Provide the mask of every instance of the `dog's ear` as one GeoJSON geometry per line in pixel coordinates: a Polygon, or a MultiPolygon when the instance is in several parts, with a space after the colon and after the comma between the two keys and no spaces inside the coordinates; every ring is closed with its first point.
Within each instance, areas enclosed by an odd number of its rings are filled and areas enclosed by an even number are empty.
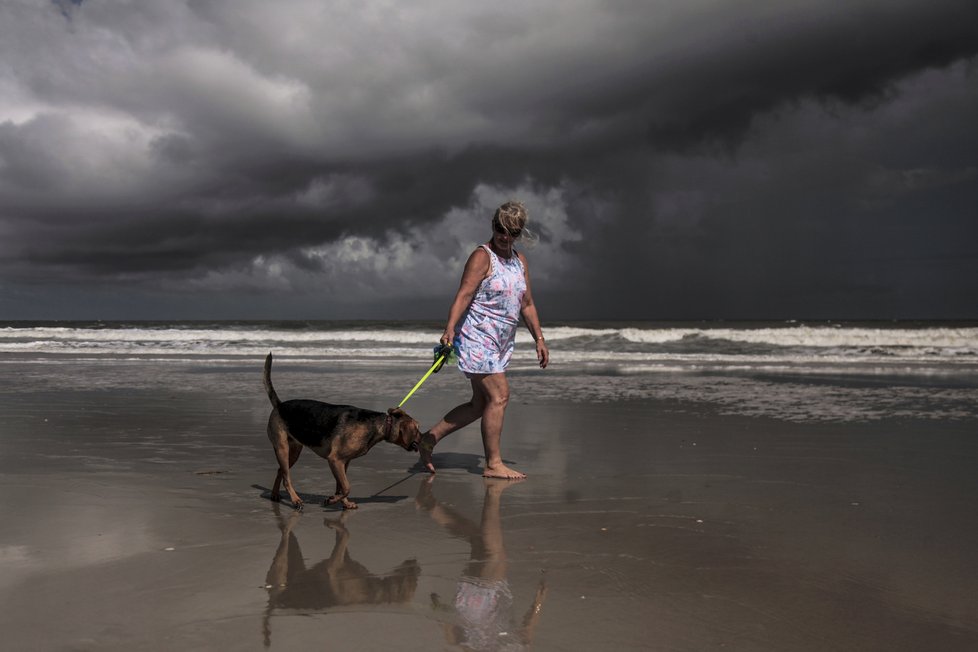
{"type": "Polygon", "coordinates": [[[414,419],[410,417],[402,411],[397,411],[401,414],[395,414],[396,441],[407,449],[413,443],[417,442],[421,438],[420,428],[420,424],[414,419]]]}

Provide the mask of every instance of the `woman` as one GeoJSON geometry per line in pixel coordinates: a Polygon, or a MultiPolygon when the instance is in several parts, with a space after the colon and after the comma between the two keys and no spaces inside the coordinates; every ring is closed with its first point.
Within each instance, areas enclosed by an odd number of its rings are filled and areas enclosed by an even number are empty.
{"type": "Polygon", "coordinates": [[[500,442],[505,412],[509,397],[509,388],[505,372],[513,352],[516,327],[521,316],[534,339],[540,368],[546,368],[550,359],[532,296],[526,258],[512,247],[526,233],[527,213],[522,203],[510,201],[497,208],[492,220],[492,238],[471,254],[464,268],[459,289],[450,310],[447,324],[440,340],[443,346],[453,341],[459,357],[458,366],[470,381],[473,391],[471,400],[455,407],[422,437],[420,443],[421,463],[433,474],[432,450],[441,439],[480,418],[486,464],[483,476],[522,480],[526,475],[506,467],[501,457],[500,442]]]}

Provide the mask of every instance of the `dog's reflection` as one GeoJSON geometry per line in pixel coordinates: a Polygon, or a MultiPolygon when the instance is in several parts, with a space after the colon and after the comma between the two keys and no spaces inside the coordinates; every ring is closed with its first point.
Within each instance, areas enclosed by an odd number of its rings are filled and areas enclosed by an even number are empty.
{"type": "MultiPolygon", "coordinates": [[[[520,623],[513,620],[513,597],[507,580],[508,562],[500,519],[500,502],[503,491],[517,483],[511,480],[484,479],[485,488],[481,522],[477,524],[448,505],[436,500],[432,487],[435,476],[431,476],[420,484],[416,502],[417,506],[453,535],[470,542],[470,558],[457,585],[453,608],[457,616],[456,624],[444,624],[446,638],[449,644],[475,650],[518,650],[528,647],[539,619],[546,593],[546,586],[542,575],[531,605],[520,623]]],[[[451,608],[443,604],[440,595],[433,593],[431,598],[434,608],[447,611],[451,608]]]]}
{"type": "Polygon", "coordinates": [[[324,524],[335,532],[335,542],[329,557],[307,569],[298,541],[292,531],[302,514],[292,510],[284,518],[278,505],[274,505],[281,532],[281,539],[266,577],[266,587],[269,594],[263,622],[264,645],[269,648],[271,641],[271,615],[277,609],[315,611],[357,605],[403,604],[411,601],[417,588],[420,567],[415,559],[405,560],[387,576],[377,576],[350,556],[348,549],[350,535],[345,525],[348,512],[344,511],[335,519],[324,519],[324,524]]]}

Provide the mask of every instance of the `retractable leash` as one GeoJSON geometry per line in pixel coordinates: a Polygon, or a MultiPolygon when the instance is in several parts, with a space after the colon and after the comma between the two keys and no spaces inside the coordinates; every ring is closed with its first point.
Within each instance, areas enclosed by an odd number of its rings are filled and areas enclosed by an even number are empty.
{"type": "Polygon", "coordinates": [[[407,401],[427,379],[433,373],[437,373],[442,367],[446,361],[451,361],[455,356],[455,352],[454,345],[439,345],[434,348],[434,363],[397,406],[399,408],[403,406],[407,401]]]}
{"type": "MultiPolygon", "coordinates": [[[[437,373],[445,363],[453,361],[456,357],[456,352],[453,345],[442,345],[440,344],[434,347],[434,362],[430,368],[408,393],[398,405],[398,408],[402,407],[432,373],[437,373]]],[[[372,495],[375,497],[387,491],[397,485],[412,477],[415,473],[411,472],[406,477],[399,480],[372,495]]]]}

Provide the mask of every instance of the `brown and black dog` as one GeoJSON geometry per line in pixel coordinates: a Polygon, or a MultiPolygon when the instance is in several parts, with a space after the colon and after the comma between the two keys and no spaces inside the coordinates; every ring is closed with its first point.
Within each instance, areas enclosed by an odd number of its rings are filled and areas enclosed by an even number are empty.
{"type": "Polygon", "coordinates": [[[386,414],[347,405],[336,405],[314,400],[295,399],[281,402],[271,383],[272,354],[268,353],[264,365],[263,382],[273,408],[268,421],[267,434],[274,448],[279,467],[271,493],[272,500],[280,501],[280,487],[283,482],[295,509],[302,509],[303,501],[297,494],[291,481],[290,470],[297,460],[304,445],[327,460],[336,481],[336,493],[325,500],[326,506],[340,501],[345,509],[354,509],[358,506],[348,498],[350,487],[346,472],[351,460],[364,455],[381,440],[394,443],[410,451],[416,450],[421,435],[418,422],[399,408],[390,408],[386,414]]]}

